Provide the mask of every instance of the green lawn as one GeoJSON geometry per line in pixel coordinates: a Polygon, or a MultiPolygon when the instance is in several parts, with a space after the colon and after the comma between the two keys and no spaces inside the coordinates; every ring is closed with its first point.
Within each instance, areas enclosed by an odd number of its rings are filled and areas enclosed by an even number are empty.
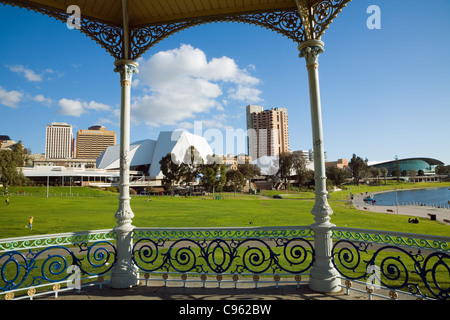
{"type": "MultiPolygon", "coordinates": [[[[315,222],[310,212],[313,206],[313,193],[289,193],[292,198],[276,199],[251,195],[239,195],[235,198],[232,194],[224,196],[222,200],[213,200],[209,197],[187,197],[153,196],[149,202],[146,197],[137,196],[132,198],[131,206],[134,213],[133,224],[138,227],[231,227],[254,226],[290,226],[309,225],[315,222]]],[[[10,195],[10,207],[5,206],[4,196],[0,196],[0,238],[112,228],[116,225],[114,215],[118,206],[117,196],[103,191],[87,188],[72,188],[72,197],[63,195],[69,194],[69,187],[52,190],[53,196],[46,198],[46,187],[39,188],[19,188],[25,193],[34,195],[10,195]],[[30,214],[35,218],[32,231],[25,228],[30,214]]],[[[329,202],[334,212],[330,221],[338,226],[449,236],[450,226],[426,219],[421,219],[419,224],[407,224],[408,217],[358,211],[342,200],[345,194],[333,193],[329,202]]]]}

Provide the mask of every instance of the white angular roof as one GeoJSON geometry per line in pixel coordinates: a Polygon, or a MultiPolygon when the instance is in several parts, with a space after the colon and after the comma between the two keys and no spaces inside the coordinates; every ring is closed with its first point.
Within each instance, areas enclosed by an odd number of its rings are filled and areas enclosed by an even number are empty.
{"type": "MultiPolygon", "coordinates": [[[[131,161],[130,166],[135,166],[148,164],[153,154],[156,143],[157,142],[153,140],[148,139],[135,142],[130,145],[130,153],[131,161]]],[[[97,159],[96,164],[97,168],[106,169],[120,169],[120,145],[115,145],[107,148],[97,159]]]]}
{"type": "MultiPolygon", "coordinates": [[[[212,150],[205,138],[190,133],[185,131],[165,131],[160,133],[157,141],[147,139],[130,144],[130,152],[131,162],[130,166],[146,165],[150,165],[148,175],[152,178],[162,178],[162,173],[160,167],[159,161],[170,152],[177,161],[182,161],[186,152],[190,146],[194,146],[198,151],[202,159],[206,161],[206,157],[213,154],[212,150]]],[[[97,160],[97,167],[104,169],[116,169],[120,168],[120,146],[116,145],[107,148],[101,156],[97,160]]]]}

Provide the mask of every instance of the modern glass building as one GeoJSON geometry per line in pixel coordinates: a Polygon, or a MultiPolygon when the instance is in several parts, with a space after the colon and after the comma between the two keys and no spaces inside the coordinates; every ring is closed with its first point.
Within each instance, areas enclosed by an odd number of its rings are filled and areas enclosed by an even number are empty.
{"type": "Polygon", "coordinates": [[[396,170],[396,161],[398,161],[398,165],[400,173],[405,170],[410,174],[411,170],[414,170],[417,175],[420,169],[425,173],[423,174],[427,175],[434,174],[436,166],[440,165],[444,165],[444,163],[438,160],[430,158],[409,158],[405,159],[401,159],[382,162],[376,163],[368,166],[377,168],[381,170],[383,168],[387,168],[388,172],[388,176],[392,176],[392,172],[396,170]]]}

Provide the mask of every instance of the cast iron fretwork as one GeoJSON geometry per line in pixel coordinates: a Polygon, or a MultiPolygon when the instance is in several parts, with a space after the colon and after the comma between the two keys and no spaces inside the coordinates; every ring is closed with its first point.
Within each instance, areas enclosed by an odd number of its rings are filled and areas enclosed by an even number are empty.
{"type": "MultiPolygon", "coordinates": [[[[224,15],[196,18],[163,24],[136,26],[130,26],[130,59],[135,60],[156,44],[171,35],[180,31],[199,25],[216,22],[234,22],[252,24],[277,32],[298,43],[313,39],[320,39],[331,22],[337,15],[351,0],[323,0],[310,5],[305,1],[297,0],[299,8],[265,12],[256,12],[232,15],[224,15]]],[[[123,59],[123,30],[122,26],[107,23],[84,18],[81,12],[81,26],[80,30],[103,47],[116,59],[123,59]]],[[[64,11],[36,4],[26,0],[0,0],[0,3],[24,8],[44,14],[66,23],[71,14],[64,11]]]]}
{"type": "Polygon", "coordinates": [[[192,19],[188,20],[161,25],[145,26],[133,28],[131,32],[131,37],[132,41],[131,48],[132,58],[135,59],[143,54],[147,50],[165,38],[180,31],[199,25],[217,22],[236,22],[257,25],[277,32],[295,41],[301,40],[305,39],[302,22],[299,14],[297,10],[284,10],[286,11],[266,12],[253,13],[238,15],[225,15],[203,18],[192,19]]]}
{"type": "MultiPolygon", "coordinates": [[[[122,56],[123,36],[123,31],[121,26],[108,24],[101,21],[97,21],[85,19],[81,15],[80,31],[88,36],[100,45],[114,57],[118,59],[122,56]]],[[[24,0],[0,0],[0,3],[23,8],[37,12],[54,18],[64,23],[72,16],[72,13],[40,5],[24,0]]]]}
{"type": "Polygon", "coordinates": [[[323,35],[325,31],[334,19],[351,0],[324,0],[319,2],[312,6],[312,12],[311,16],[312,24],[314,32],[314,39],[319,39],[323,35]]]}

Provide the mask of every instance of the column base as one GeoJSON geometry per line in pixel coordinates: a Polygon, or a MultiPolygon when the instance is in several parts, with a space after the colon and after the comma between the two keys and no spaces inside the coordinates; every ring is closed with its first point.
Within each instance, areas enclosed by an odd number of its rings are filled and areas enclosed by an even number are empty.
{"type": "Polygon", "coordinates": [[[134,263],[132,257],[133,242],[132,237],[134,227],[130,224],[121,222],[114,230],[116,233],[117,240],[116,244],[117,250],[117,258],[111,274],[111,287],[115,289],[124,289],[133,287],[138,285],[138,267],[134,263]]]}
{"type": "MultiPolygon", "coordinates": [[[[338,292],[342,289],[339,285],[341,284],[340,274],[334,266],[333,262],[332,249],[333,245],[331,235],[332,237],[332,227],[335,226],[327,221],[325,222],[312,224],[311,227],[313,229],[315,236],[314,240],[315,246],[315,260],[310,272],[310,277],[309,286],[311,290],[323,293],[333,293],[338,292]]],[[[328,220],[330,216],[322,213],[321,216],[315,216],[315,220],[328,220]]],[[[327,204],[322,207],[325,208],[329,208],[328,214],[331,214],[331,209],[327,204]]]]}
{"type": "Polygon", "coordinates": [[[112,270],[111,279],[111,288],[116,289],[127,289],[138,285],[138,269],[135,265],[130,265],[125,267],[121,266],[117,266],[112,270]]]}
{"type": "Polygon", "coordinates": [[[342,280],[338,277],[339,275],[337,272],[335,273],[330,270],[324,273],[318,272],[312,269],[309,276],[309,288],[315,292],[326,293],[335,293],[341,291],[342,289],[340,286],[342,280]]]}

